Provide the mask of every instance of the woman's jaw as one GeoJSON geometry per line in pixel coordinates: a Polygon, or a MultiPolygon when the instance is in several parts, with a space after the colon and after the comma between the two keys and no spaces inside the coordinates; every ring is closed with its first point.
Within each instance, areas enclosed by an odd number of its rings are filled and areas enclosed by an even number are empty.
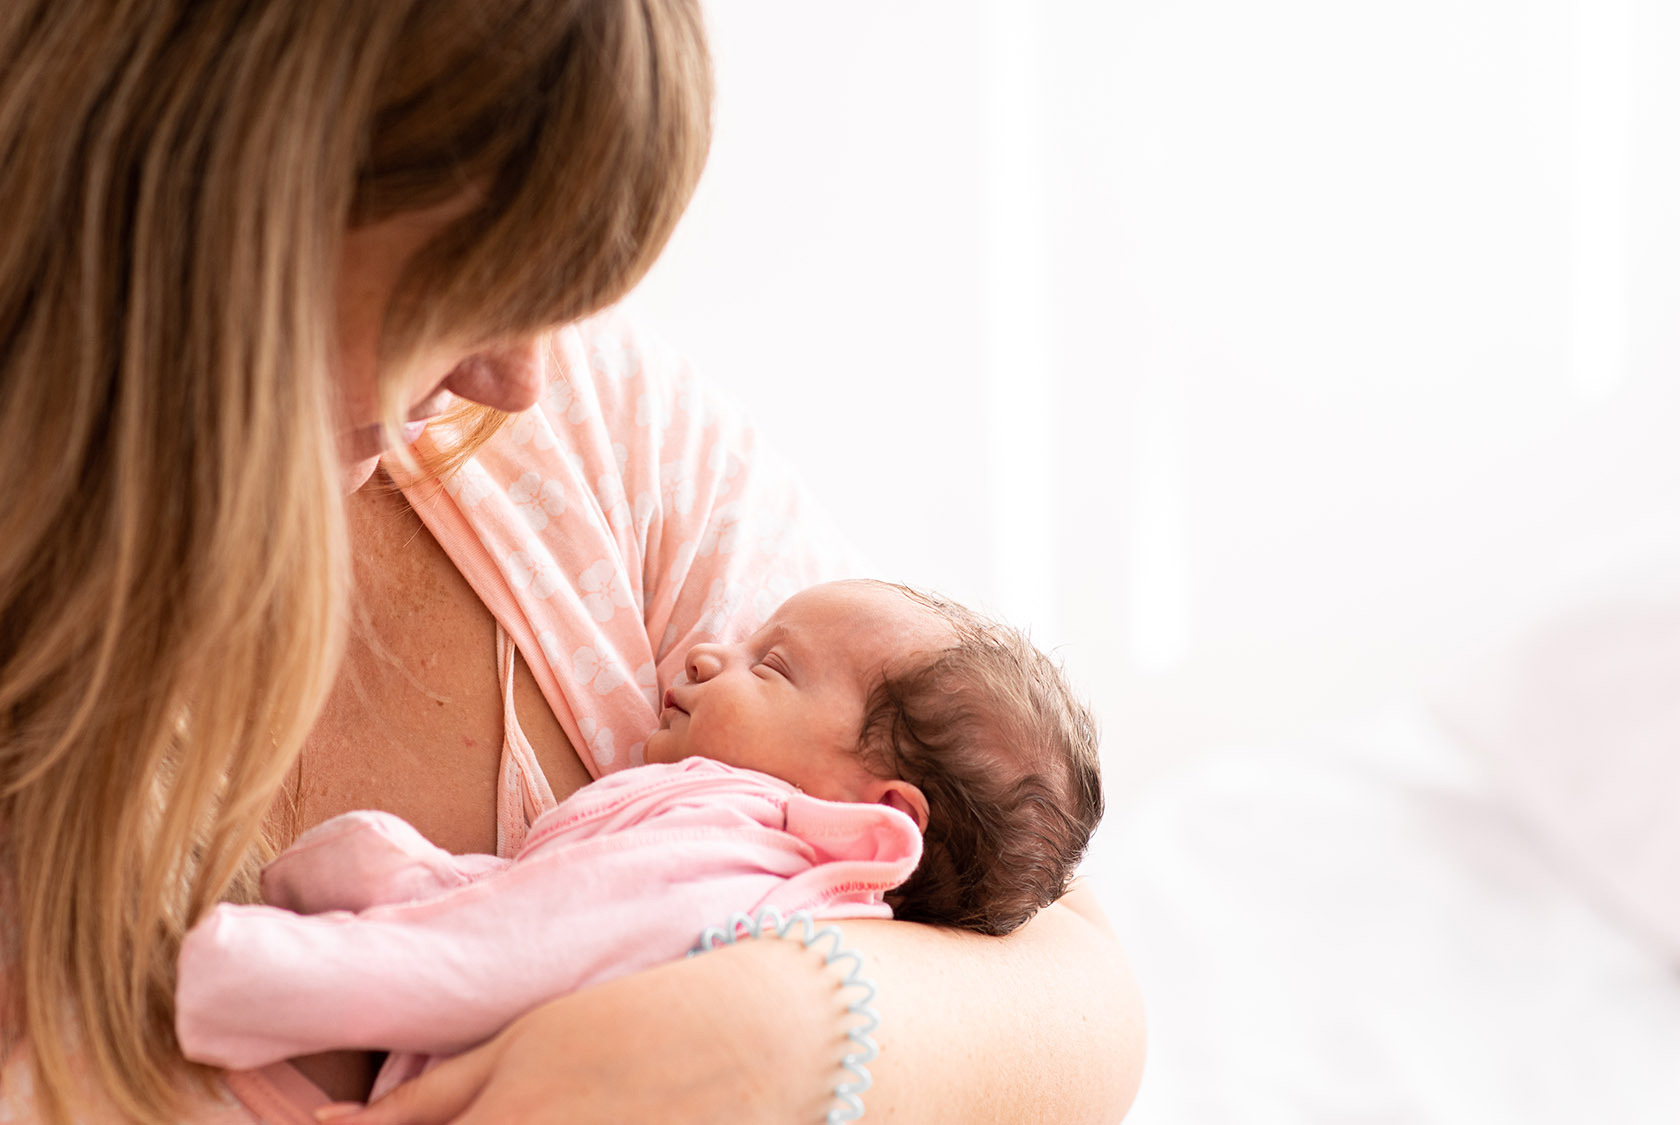
{"type": "MultiPolygon", "coordinates": [[[[407,410],[398,439],[405,445],[412,445],[424,431],[427,423],[449,409],[460,398],[506,413],[518,413],[535,406],[545,382],[541,336],[526,340],[474,351],[448,369],[447,374],[407,410]]],[[[340,440],[347,492],[356,491],[371,478],[380,457],[390,449],[381,423],[370,420],[342,434],[340,440]]]]}
{"type": "Polygon", "coordinates": [[[381,456],[398,440],[411,444],[420,432],[412,427],[445,411],[454,397],[465,399],[509,414],[533,406],[541,390],[545,368],[539,334],[486,345],[483,340],[439,340],[407,359],[404,386],[426,392],[416,397],[402,416],[406,425],[399,439],[388,440],[382,428],[381,386],[388,374],[382,376],[381,341],[396,288],[414,254],[475,202],[470,192],[431,208],[400,214],[347,231],[341,253],[337,284],[337,351],[332,364],[340,414],[339,451],[348,490],[353,492],[370,478],[381,456]]]}
{"type": "MultiPolygon", "coordinates": [[[[382,424],[374,423],[358,427],[341,435],[340,443],[345,471],[345,492],[356,491],[371,478],[381,457],[392,448],[382,424]]],[[[405,423],[397,430],[397,439],[404,447],[414,444],[424,432],[428,423],[451,406],[455,396],[440,384],[436,389],[407,412],[405,423]]]]}

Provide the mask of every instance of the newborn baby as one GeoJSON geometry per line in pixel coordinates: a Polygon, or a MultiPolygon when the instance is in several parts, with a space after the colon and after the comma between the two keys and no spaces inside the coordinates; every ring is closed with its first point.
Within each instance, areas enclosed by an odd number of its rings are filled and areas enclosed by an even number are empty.
{"type": "Polygon", "coordinates": [[[176,1025],[184,1054],[199,1061],[241,1068],[340,1046],[448,1054],[475,1044],[545,999],[681,955],[733,912],[810,910],[819,917],[886,916],[1003,934],[1061,895],[1102,812],[1094,725],[1053,664],[1018,633],[947,602],[897,586],[856,580],[814,587],[789,599],[756,634],[739,643],[698,645],[686,656],[687,679],[666,691],[659,728],[645,742],[645,762],[588,785],[538,818],[517,857],[449,856],[389,813],[349,813],[310,829],[263,873],[264,906],[218,906],[186,936],[179,971],[176,1025]]]}
{"type": "Polygon", "coordinates": [[[857,580],[814,587],[788,600],[755,635],[737,644],[698,645],[687,656],[688,681],[666,691],[660,729],[646,742],[645,761],[669,762],[697,755],[768,773],[826,800],[888,804],[912,817],[924,834],[924,857],[910,881],[887,897],[897,918],[1006,934],[1062,893],[1102,812],[1095,724],[1054,665],[1018,631],[987,621],[965,608],[897,585],[857,580]]]}

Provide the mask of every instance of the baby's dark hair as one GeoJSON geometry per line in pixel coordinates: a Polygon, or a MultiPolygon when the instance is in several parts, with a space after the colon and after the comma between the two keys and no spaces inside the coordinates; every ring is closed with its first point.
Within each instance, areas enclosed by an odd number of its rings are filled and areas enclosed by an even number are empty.
{"type": "Polygon", "coordinates": [[[936,596],[902,586],[893,587],[950,622],[956,642],[921,659],[890,667],[869,699],[859,746],[871,768],[917,785],[930,805],[922,859],[912,878],[886,897],[898,918],[997,934],[1009,933],[1064,892],[1103,812],[1096,725],[1088,709],[1077,699],[1057,665],[1032,645],[1024,634],[936,596]]]}

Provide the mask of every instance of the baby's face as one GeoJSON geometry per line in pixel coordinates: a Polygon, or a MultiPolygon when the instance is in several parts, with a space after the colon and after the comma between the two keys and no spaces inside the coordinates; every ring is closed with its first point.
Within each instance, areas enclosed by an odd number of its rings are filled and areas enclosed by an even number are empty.
{"type": "Polygon", "coordinates": [[[774,775],[819,798],[842,801],[880,801],[879,780],[866,770],[856,751],[869,695],[888,667],[912,655],[936,650],[951,644],[951,627],[937,614],[891,588],[864,582],[837,582],[814,587],[789,598],[757,633],[736,644],[698,644],[687,655],[687,680],[667,690],[658,730],[646,741],[646,762],[670,762],[697,755],[774,775]]]}

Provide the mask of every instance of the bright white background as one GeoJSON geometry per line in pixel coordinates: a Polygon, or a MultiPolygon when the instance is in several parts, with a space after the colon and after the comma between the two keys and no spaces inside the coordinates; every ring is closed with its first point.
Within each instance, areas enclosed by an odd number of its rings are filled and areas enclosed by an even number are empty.
{"type": "MultiPolygon", "coordinates": [[[[632,304],[742,404],[887,576],[934,586],[1001,611],[1060,653],[1103,719],[1110,814],[1090,865],[1150,1001],[1152,1050],[1137,1125],[1669,1123],[1680,1110],[1680,978],[1555,852],[1420,705],[1476,657],[1620,570],[1680,556],[1680,157],[1680,3],[1642,0],[711,0],[720,97],[713,159],[688,218],[632,304]]],[[[1673,748],[1627,718],[1592,712],[1584,770],[1646,745],[1656,782],[1628,773],[1636,792],[1674,783],[1673,748]]]]}
{"type": "Polygon", "coordinates": [[[632,306],[745,408],[887,576],[931,585],[1006,613],[1060,653],[1102,717],[1114,806],[1212,748],[1275,737],[1424,683],[1593,573],[1677,537],[1680,310],[1679,6],[1666,0],[844,0],[713,0],[710,10],[719,88],[714,155],[689,215],[632,306]]]}

